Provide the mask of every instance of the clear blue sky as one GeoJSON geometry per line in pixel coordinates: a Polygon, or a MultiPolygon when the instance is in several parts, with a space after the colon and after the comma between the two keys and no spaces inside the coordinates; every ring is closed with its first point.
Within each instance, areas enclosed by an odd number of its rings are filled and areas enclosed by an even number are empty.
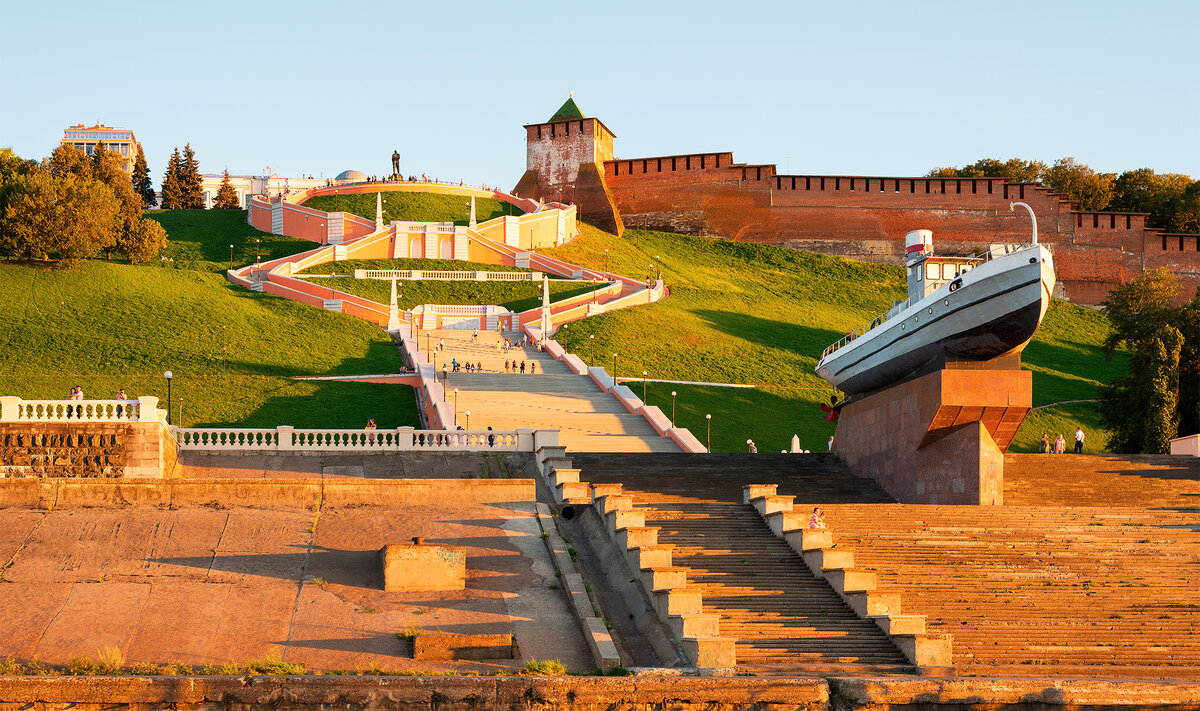
{"type": "Polygon", "coordinates": [[[37,159],[50,153],[69,124],[99,122],[132,129],[143,143],[157,183],[172,147],[191,142],[204,172],[307,174],[331,176],[348,167],[383,175],[394,147],[402,153],[402,171],[512,187],[525,169],[523,124],[546,120],[572,92],[585,115],[599,117],[616,135],[617,157],[729,150],[739,162],[772,162],[791,173],[912,175],[985,157],[1052,160],[1070,155],[1104,173],[1144,167],[1200,177],[1200,7],[1196,0],[939,2],[856,0],[852,2],[537,2],[192,2],[114,3],[0,1],[0,144],[37,159]]]}

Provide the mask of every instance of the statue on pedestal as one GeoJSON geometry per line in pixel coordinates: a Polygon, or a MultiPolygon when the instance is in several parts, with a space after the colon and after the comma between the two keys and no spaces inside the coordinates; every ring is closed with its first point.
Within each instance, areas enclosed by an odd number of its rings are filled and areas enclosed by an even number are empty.
{"type": "Polygon", "coordinates": [[[398,151],[394,151],[391,157],[392,163],[393,172],[392,173],[393,177],[398,178],[399,176],[399,162],[400,156],[398,151]]]}

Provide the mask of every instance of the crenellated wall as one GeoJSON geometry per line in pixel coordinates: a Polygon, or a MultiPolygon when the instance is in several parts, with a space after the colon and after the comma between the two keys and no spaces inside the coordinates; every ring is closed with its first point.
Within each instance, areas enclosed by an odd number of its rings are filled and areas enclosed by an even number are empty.
{"type": "Polygon", "coordinates": [[[898,264],[903,252],[903,235],[914,228],[932,229],[937,250],[963,254],[996,242],[1023,242],[1032,234],[1027,216],[1009,210],[1011,201],[1025,201],[1037,214],[1040,239],[1052,248],[1066,297],[1084,304],[1099,304],[1111,289],[1150,268],[1167,267],[1184,277],[1183,301],[1200,285],[1200,244],[1196,235],[1167,234],[1146,226],[1144,213],[1084,212],[1052,190],[1035,183],[1012,183],[1000,178],[936,178],[816,175],[777,175],[775,166],[735,164],[731,153],[706,153],[605,161],[605,179],[625,224],[635,228],[660,229],[720,238],[767,243],[864,260],[898,264]]]}

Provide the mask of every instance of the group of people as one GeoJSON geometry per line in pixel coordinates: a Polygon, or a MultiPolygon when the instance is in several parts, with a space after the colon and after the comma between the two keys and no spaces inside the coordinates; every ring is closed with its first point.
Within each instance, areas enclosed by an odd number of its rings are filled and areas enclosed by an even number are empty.
{"type": "MultiPolygon", "coordinates": [[[[79,386],[73,386],[66,398],[69,401],[82,401],[85,399],[83,387],[79,386]]],[[[67,405],[66,412],[67,417],[75,416],[82,418],[84,414],[84,408],[80,406],[67,405]]],[[[123,401],[129,399],[124,389],[120,388],[113,399],[123,401]]],[[[124,408],[121,404],[116,407],[116,413],[118,417],[123,413],[124,408]]]]}
{"type": "MultiPolygon", "coordinates": [[[[1040,442],[1038,453],[1047,453],[1062,454],[1066,452],[1066,441],[1064,437],[1060,432],[1051,443],[1048,433],[1043,433],[1040,442]]],[[[1076,454],[1082,454],[1085,435],[1080,426],[1077,427],[1074,437],[1075,442],[1073,452],[1076,454]]]]}
{"type": "MultiPolygon", "coordinates": [[[[526,373],[526,361],[520,361],[518,370],[518,363],[515,359],[511,361],[507,360],[505,362],[505,373],[526,373]]],[[[536,361],[530,361],[528,365],[530,374],[536,374],[536,361]]]]}
{"type": "Polygon", "coordinates": [[[451,364],[452,368],[452,372],[460,372],[464,370],[467,372],[483,372],[483,367],[481,361],[473,364],[468,361],[464,363],[459,363],[456,359],[452,359],[451,364]]]}

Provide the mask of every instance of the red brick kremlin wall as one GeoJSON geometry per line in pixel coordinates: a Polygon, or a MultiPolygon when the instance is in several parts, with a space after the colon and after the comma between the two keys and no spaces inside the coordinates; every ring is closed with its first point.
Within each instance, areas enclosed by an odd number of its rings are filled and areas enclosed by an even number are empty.
{"type": "Polygon", "coordinates": [[[1073,203],[1036,184],[1012,184],[997,178],[933,178],[799,175],[777,175],[775,165],[741,165],[727,152],[604,161],[604,178],[626,227],[652,228],[731,239],[768,243],[871,261],[900,264],[906,231],[921,228],[933,230],[936,250],[963,254],[993,242],[1023,242],[1031,235],[1028,217],[1021,208],[1011,213],[1008,203],[1018,200],[1028,203],[1038,216],[1039,236],[1055,253],[1059,279],[1071,301],[1094,305],[1103,300],[1112,288],[1149,269],[1166,266],[1185,278],[1181,300],[1191,297],[1200,282],[1200,242],[1197,235],[1166,234],[1146,226],[1144,213],[1077,212],[1073,203]]]}

